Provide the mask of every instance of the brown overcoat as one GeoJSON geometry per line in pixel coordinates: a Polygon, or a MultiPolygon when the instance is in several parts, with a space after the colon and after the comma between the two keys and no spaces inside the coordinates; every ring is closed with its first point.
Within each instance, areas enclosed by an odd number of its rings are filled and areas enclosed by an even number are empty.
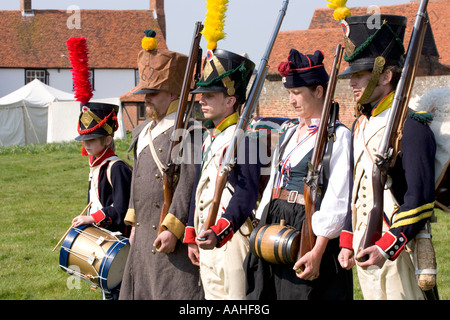
{"type": "MultiPolygon", "coordinates": [[[[154,253],[153,243],[157,236],[161,209],[164,200],[162,176],[154,160],[148,144],[137,156],[136,149],[139,135],[149,122],[148,119],[133,130],[133,137],[130,149],[134,148],[134,162],[129,211],[134,209],[135,223],[135,233],[124,272],[120,295],[120,299],[129,299],[138,300],[147,299],[151,300],[162,299],[170,300],[191,299],[203,299],[204,295],[199,276],[199,269],[191,263],[188,257],[187,245],[183,243],[184,230],[188,217],[190,202],[195,176],[195,167],[193,163],[194,151],[194,143],[190,144],[192,155],[190,163],[180,163],[180,178],[174,193],[168,216],[168,227],[179,238],[174,253],[154,253]]],[[[166,163],[170,137],[173,130],[173,125],[170,128],[154,137],[153,143],[157,154],[162,163],[166,163]]],[[[195,129],[190,125],[189,130],[189,139],[193,140],[195,130],[201,130],[201,126],[195,129]]]]}

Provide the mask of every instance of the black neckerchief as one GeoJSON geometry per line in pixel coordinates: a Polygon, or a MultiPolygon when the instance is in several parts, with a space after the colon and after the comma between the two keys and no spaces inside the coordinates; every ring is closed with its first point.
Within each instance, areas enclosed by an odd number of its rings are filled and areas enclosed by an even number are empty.
{"type": "Polygon", "coordinates": [[[376,105],[374,106],[369,105],[371,104],[365,104],[363,105],[359,105],[359,110],[360,114],[364,115],[369,119],[371,117],[372,113],[372,111],[376,105]]]}

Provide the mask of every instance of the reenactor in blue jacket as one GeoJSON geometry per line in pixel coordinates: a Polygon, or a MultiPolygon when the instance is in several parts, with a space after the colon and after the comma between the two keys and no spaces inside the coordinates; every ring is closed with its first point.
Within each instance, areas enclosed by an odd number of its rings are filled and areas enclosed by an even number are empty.
{"type": "Polygon", "coordinates": [[[186,230],[184,242],[189,244],[189,257],[194,264],[200,266],[200,272],[206,299],[245,299],[245,278],[243,262],[248,251],[248,236],[252,229],[252,212],[256,205],[261,168],[257,155],[259,150],[255,139],[245,137],[238,147],[236,164],[232,170],[222,194],[219,194],[220,204],[215,223],[205,231],[201,229],[207,217],[215,194],[216,177],[221,168],[222,162],[239,120],[239,110],[246,99],[246,89],[254,68],[254,63],[243,56],[224,50],[217,49],[213,51],[208,51],[207,61],[203,70],[203,77],[197,84],[198,88],[194,92],[202,94],[200,102],[206,120],[202,156],[197,186],[193,195],[193,204],[186,230]]]}
{"type": "Polygon", "coordinates": [[[374,195],[372,183],[372,172],[397,85],[401,75],[405,51],[403,41],[407,19],[402,16],[380,15],[381,26],[374,28],[368,19],[373,19],[373,15],[351,16],[341,21],[345,34],[346,59],[350,66],[340,75],[350,77],[350,82],[357,104],[357,117],[353,131],[353,145],[354,177],[350,208],[340,243],[342,249],[339,257],[342,267],[350,269],[356,263],[359,281],[364,298],[376,300],[389,299],[424,299],[424,294],[417,281],[411,252],[414,248],[414,239],[433,214],[435,196],[434,175],[434,165],[436,146],[434,136],[428,124],[429,119],[423,114],[410,112],[405,120],[401,142],[401,153],[397,158],[393,167],[388,170],[388,177],[383,196],[384,217],[382,235],[376,244],[357,252],[363,234],[367,227],[369,213],[374,205],[374,195]],[[360,258],[365,256],[369,258],[363,262],[360,258]],[[384,65],[378,65],[378,61],[384,61],[384,65]]]}

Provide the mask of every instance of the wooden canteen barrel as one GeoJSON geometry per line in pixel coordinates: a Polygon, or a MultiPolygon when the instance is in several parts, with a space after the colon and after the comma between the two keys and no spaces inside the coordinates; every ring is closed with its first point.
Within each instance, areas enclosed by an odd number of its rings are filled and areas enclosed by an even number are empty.
{"type": "Polygon", "coordinates": [[[285,220],[281,220],[279,224],[264,225],[253,230],[249,240],[250,249],[253,254],[273,264],[283,264],[294,263],[296,260],[299,248],[300,231],[285,225],[285,220]]]}

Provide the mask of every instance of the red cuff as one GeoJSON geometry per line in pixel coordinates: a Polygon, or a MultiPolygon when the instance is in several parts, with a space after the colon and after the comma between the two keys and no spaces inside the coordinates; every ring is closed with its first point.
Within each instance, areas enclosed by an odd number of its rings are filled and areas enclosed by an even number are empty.
{"type": "Polygon", "coordinates": [[[340,247],[345,248],[352,250],[353,250],[353,233],[348,231],[342,230],[340,236],[340,247]]]}
{"type": "Polygon", "coordinates": [[[395,260],[399,255],[404,248],[407,242],[407,239],[403,233],[401,233],[399,237],[395,236],[392,232],[387,232],[374,244],[378,246],[387,254],[388,254],[390,258],[388,259],[393,260],[395,260]]]}
{"type": "Polygon", "coordinates": [[[196,233],[194,227],[188,226],[185,229],[185,236],[183,242],[186,243],[196,244],[195,237],[196,239],[196,233]]]}
{"type": "Polygon", "coordinates": [[[96,224],[97,224],[103,220],[104,220],[106,216],[103,212],[102,210],[98,210],[98,211],[92,214],[91,213],[91,217],[93,217],[95,225],[96,224]]]}
{"type": "Polygon", "coordinates": [[[217,221],[217,225],[211,226],[211,228],[214,232],[216,235],[218,240],[218,244],[217,247],[221,247],[228,241],[233,237],[233,224],[225,218],[221,218],[217,221]]]}

